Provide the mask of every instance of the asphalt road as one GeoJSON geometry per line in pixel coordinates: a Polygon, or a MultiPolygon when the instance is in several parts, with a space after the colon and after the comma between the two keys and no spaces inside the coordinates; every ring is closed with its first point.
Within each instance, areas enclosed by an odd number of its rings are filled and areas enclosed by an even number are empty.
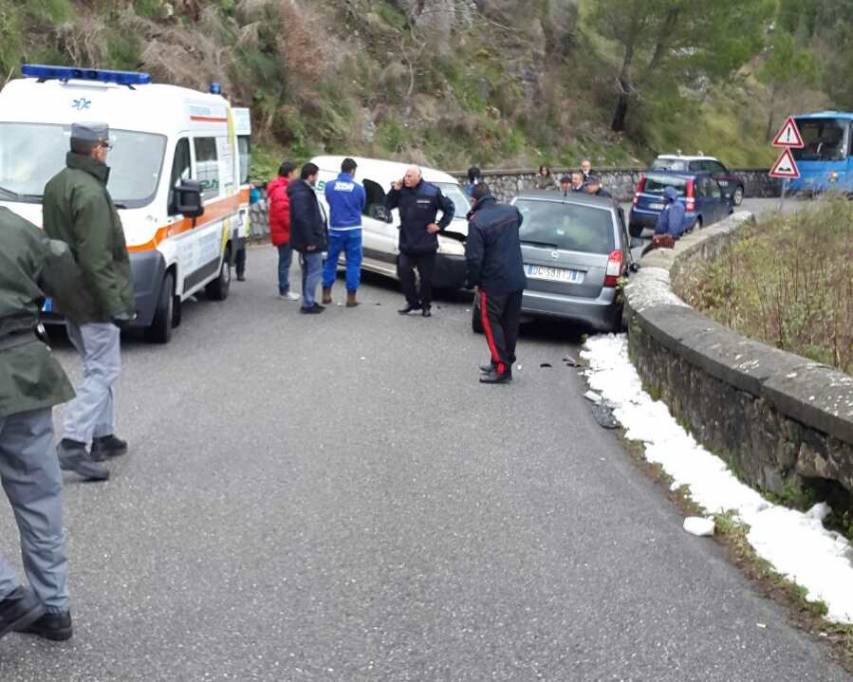
{"type": "MultiPolygon", "coordinates": [[[[65,487],[75,638],[56,645],[14,633],[0,641],[0,681],[179,680],[495,680],[814,681],[848,680],[819,643],[790,626],[782,609],[758,595],[712,540],[686,535],[678,512],[629,458],[614,433],[600,429],[591,416],[582,378],[560,360],[578,352],[578,333],[542,323],[526,329],[519,348],[520,367],[511,386],[480,386],[476,364],[486,358],[484,339],[471,333],[467,300],[441,301],[432,319],[398,317],[401,298],[394,286],[370,277],[357,310],[336,307],[309,318],[273,295],[273,249],[259,246],[249,252],[249,282],[234,285],[226,303],[191,302],[168,348],[127,340],[120,390],[120,434],[131,441],[131,453],[110,464],[113,478],[105,484],[83,484],[68,474],[65,487]]],[[[0,549],[17,562],[14,522],[6,506],[0,513],[0,549]]],[[[76,378],[80,365],[66,344],[58,343],[58,355],[76,378]]]]}

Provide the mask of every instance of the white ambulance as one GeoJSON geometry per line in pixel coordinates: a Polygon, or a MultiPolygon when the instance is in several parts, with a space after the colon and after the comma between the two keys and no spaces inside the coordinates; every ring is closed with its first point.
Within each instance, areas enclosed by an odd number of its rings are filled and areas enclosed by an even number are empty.
{"type": "Polygon", "coordinates": [[[241,181],[243,177],[232,108],[214,83],[209,93],[164,84],[152,84],[149,74],[26,64],[22,69],[23,78],[10,81],[0,93],[0,203],[39,226],[42,222],[42,192],[47,181],[64,167],[72,122],[98,121],[109,124],[112,149],[107,160],[111,170],[107,186],[121,217],[131,261],[138,317],[134,325],[144,328],[149,339],[165,344],[170,338],[172,328],[180,323],[181,302],[203,289],[211,299],[223,300],[228,297],[234,249],[246,218],[241,212],[241,181]]]}

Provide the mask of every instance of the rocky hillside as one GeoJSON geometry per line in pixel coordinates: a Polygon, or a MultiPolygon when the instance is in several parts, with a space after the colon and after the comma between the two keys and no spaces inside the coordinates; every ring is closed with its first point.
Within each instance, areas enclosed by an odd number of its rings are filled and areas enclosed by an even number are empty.
{"type": "Polygon", "coordinates": [[[301,158],[323,150],[415,159],[444,166],[570,164],[589,154],[600,165],[642,161],[659,150],[714,151],[734,164],[767,163],[766,130],[791,109],[804,109],[832,104],[853,106],[849,92],[828,93],[823,84],[830,62],[838,62],[838,45],[853,47],[853,38],[842,31],[853,19],[853,0],[802,0],[793,6],[786,0],[718,0],[698,5],[677,0],[383,0],[0,0],[0,64],[6,77],[13,77],[22,60],[148,70],[157,80],[204,88],[215,79],[234,102],[251,106],[261,146],[259,174],[265,174],[284,152],[301,158]],[[838,35],[826,32],[827,22],[843,27],[838,35]],[[836,45],[835,54],[819,46],[836,45]]]}

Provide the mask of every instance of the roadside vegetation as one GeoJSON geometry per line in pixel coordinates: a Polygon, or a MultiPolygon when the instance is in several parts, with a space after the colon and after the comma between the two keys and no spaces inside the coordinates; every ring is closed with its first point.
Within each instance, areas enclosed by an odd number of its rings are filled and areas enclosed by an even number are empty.
{"type": "Polygon", "coordinates": [[[771,345],[835,367],[847,373],[853,373],[853,203],[843,198],[827,198],[813,207],[785,215],[773,214],[763,216],[759,222],[745,225],[717,259],[695,266],[678,284],[679,293],[689,303],[721,323],[747,336],[771,345]]]}
{"type": "Polygon", "coordinates": [[[4,80],[15,77],[22,61],[150,71],[155,80],[203,89],[216,80],[233,102],[252,107],[255,136],[255,178],[269,177],[285,154],[301,160],[316,153],[343,152],[419,161],[446,168],[572,165],[589,156],[596,166],[641,164],[660,152],[709,153],[732,165],[766,166],[775,157],[766,140],[788,113],[833,107],[853,109],[853,0],[719,0],[708,4],[669,0],[345,0],[323,3],[312,0],[0,0],[0,67],[4,80]]]}

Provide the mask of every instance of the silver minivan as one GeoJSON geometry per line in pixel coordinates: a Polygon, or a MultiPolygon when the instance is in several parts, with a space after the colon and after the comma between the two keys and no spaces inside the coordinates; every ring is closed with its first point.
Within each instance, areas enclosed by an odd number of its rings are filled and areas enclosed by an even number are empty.
{"type": "MultiPolygon", "coordinates": [[[[512,202],[523,216],[520,235],[527,286],[523,294],[522,315],[528,317],[556,317],[580,323],[599,331],[618,331],[621,327],[621,298],[618,294],[619,280],[629,272],[631,242],[626,230],[623,211],[612,199],[580,193],[563,193],[544,191],[530,191],[520,195],[512,202]]],[[[481,332],[480,314],[475,302],[471,325],[476,332],[481,332]]]]}

